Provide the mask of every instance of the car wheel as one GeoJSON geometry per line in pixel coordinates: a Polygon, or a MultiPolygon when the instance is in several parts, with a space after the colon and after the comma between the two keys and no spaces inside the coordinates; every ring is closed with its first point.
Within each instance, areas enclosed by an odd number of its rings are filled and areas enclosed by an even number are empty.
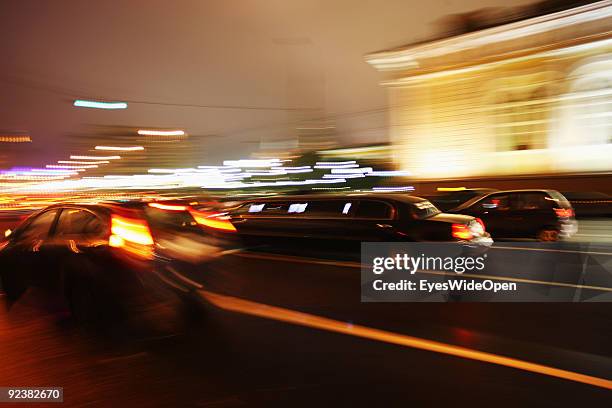
{"type": "Polygon", "coordinates": [[[540,230],[540,231],[537,236],[537,237],[539,241],[548,242],[555,242],[559,240],[559,232],[558,230],[551,227],[547,227],[540,230]]]}

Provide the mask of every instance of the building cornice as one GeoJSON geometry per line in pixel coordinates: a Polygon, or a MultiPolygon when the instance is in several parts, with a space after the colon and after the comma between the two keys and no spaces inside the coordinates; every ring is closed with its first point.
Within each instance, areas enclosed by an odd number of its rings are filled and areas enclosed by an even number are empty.
{"type": "Polygon", "coordinates": [[[519,38],[524,38],[560,29],[565,29],[577,25],[604,19],[612,17],[612,0],[605,0],[599,2],[537,17],[448,38],[402,48],[372,53],[366,56],[366,61],[379,71],[401,71],[417,69],[421,66],[420,61],[425,59],[441,57],[447,55],[472,50],[490,45],[512,40],[519,38]]]}

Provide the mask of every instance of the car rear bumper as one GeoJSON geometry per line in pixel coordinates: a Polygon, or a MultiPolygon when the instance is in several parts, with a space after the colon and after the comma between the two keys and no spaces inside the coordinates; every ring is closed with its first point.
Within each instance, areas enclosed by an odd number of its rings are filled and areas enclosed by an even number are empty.
{"type": "Polygon", "coordinates": [[[559,233],[559,237],[562,239],[566,239],[571,237],[577,233],[578,229],[578,222],[575,220],[568,220],[560,223],[559,233]]]}

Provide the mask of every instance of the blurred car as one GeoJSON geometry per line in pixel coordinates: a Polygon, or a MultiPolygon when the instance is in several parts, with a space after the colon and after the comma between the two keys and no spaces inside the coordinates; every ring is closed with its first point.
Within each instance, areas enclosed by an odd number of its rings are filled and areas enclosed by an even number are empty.
{"type": "Polygon", "coordinates": [[[397,194],[367,194],[339,196],[306,195],[253,199],[230,211],[231,219],[246,245],[269,245],[273,247],[290,246],[301,248],[316,248],[321,251],[358,251],[361,242],[418,241],[453,241],[489,245],[492,241],[480,219],[470,216],[443,213],[430,202],[422,198],[397,194]]]}
{"type": "Polygon", "coordinates": [[[512,190],[508,191],[499,191],[474,198],[449,212],[477,217],[483,220],[494,239],[507,238],[524,238],[537,239],[541,241],[555,241],[569,237],[577,232],[577,224],[572,206],[562,194],[554,190],[512,190]]]}
{"type": "Polygon", "coordinates": [[[488,188],[456,188],[448,189],[440,188],[441,194],[428,196],[428,199],[438,208],[443,211],[447,211],[456,207],[472,199],[499,190],[488,188]]]}
{"type": "Polygon", "coordinates": [[[223,251],[224,233],[236,231],[223,213],[215,212],[205,207],[170,201],[146,203],[129,201],[85,205],[71,204],[58,204],[39,211],[27,219],[14,231],[7,231],[5,240],[0,243],[0,279],[9,302],[14,302],[30,287],[41,288],[67,303],[77,320],[88,321],[116,312],[127,312],[130,307],[163,300],[170,296],[188,291],[188,282],[181,280],[180,265],[201,263],[216,257],[223,251]]]}

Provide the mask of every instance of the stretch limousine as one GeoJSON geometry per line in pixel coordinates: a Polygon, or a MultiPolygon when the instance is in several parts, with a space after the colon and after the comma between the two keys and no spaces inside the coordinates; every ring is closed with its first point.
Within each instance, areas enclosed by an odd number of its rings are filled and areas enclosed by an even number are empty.
{"type": "Polygon", "coordinates": [[[397,194],[354,194],[356,195],[332,196],[307,195],[264,198],[247,201],[230,211],[232,223],[247,245],[295,246],[304,248],[343,249],[356,249],[360,242],[433,241],[454,241],[490,245],[492,241],[481,220],[471,216],[443,213],[427,200],[422,198],[397,194]]]}

